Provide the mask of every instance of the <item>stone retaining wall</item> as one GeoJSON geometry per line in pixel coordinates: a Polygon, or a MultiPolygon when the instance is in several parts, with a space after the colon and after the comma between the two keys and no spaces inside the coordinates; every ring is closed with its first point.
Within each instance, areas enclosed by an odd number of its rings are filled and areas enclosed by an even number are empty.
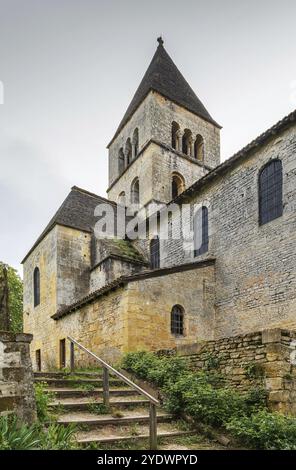
{"type": "Polygon", "coordinates": [[[10,332],[6,332],[0,331],[0,416],[11,412],[15,412],[21,420],[28,423],[32,423],[36,418],[36,408],[33,384],[33,377],[32,366],[30,356],[30,344],[32,340],[32,335],[28,334],[17,334],[10,332]]]}
{"type": "Polygon", "coordinates": [[[222,373],[226,378],[230,386],[244,392],[255,386],[264,386],[268,393],[268,404],[271,409],[296,415],[296,368],[294,362],[296,331],[277,329],[271,329],[239,336],[182,346],[177,349],[181,355],[189,356],[192,366],[196,369],[210,369],[222,373]]]}

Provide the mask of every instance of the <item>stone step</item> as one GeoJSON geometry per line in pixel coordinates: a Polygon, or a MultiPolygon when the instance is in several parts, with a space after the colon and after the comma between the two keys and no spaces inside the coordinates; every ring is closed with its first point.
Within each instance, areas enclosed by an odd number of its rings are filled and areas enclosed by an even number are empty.
{"type": "MultiPolygon", "coordinates": [[[[104,427],[108,425],[116,426],[120,426],[128,424],[134,424],[149,423],[149,413],[145,410],[140,410],[136,411],[130,411],[127,413],[122,413],[122,416],[120,417],[113,416],[109,414],[103,414],[97,415],[93,413],[81,412],[75,412],[61,415],[56,422],[62,425],[76,424],[80,426],[94,427],[104,427]]],[[[168,422],[172,421],[172,416],[164,412],[160,411],[157,414],[157,420],[159,423],[168,422]]]]}
{"type": "MultiPolygon", "coordinates": [[[[92,407],[103,404],[103,399],[94,399],[94,397],[81,397],[73,398],[66,398],[53,401],[49,405],[53,411],[55,409],[59,410],[61,407],[63,410],[67,410],[88,411],[92,407]]],[[[137,396],[133,396],[124,398],[122,397],[114,398],[110,400],[110,406],[117,408],[138,407],[142,407],[149,404],[149,400],[144,399],[143,400],[139,394],[139,399],[137,396]]]]}
{"type": "MultiPolygon", "coordinates": [[[[89,385],[93,386],[102,387],[104,382],[100,379],[73,379],[69,377],[68,379],[52,378],[35,378],[34,381],[36,383],[44,383],[48,384],[48,386],[65,388],[80,384],[81,385],[89,385]]],[[[125,383],[120,380],[116,378],[109,378],[109,385],[122,385],[125,383]]]]}
{"type": "Polygon", "coordinates": [[[57,371],[53,372],[39,371],[34,372],[34,377],[37,378],[60,378],[69,377],[72,375],[79,377],[99,378],[99,380],[102,376],[102,370],[98,370],[97,372],[76,372],[72,373],[72,372],[57,371]]]}
{"type": "MultiPolygon", "coordinates": [[[[130,429],[132,428],[124,427],[119,430],[115,428],[106,427],[103,432],[95,430],[77,433],[76,437],[78,444],[85,446],[91,444],[119,444],[128,442],[149,441],[149,426],[139,425],[135,430],[130,429]]],[[[157,440],[165,438],[169,440],[177,437],[194,435],[196,433],[192,431],[182,431],[170,425],[161,423],[157,426],[157,440]]]]}
{"type": "MultiPolygon", "coordinates": [[[[54,394],[56,398],[77,397],[98,397],[102,398],[103,394],[103,388],[96,388],[92,390],[89,390],[81,388],[48,388],[44,390],[54,394]]],[[[139,396],[139,393],[135,390],[128,388],[117,387],[115,388],[110,388],[109,392],[110,396],[139,396]]]]}

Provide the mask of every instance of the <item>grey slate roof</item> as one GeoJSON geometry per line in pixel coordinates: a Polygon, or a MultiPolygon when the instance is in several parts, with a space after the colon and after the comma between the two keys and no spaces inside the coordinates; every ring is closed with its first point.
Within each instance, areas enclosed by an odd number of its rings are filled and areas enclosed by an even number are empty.
{"type": "Polygon", "coordinates": [[[159,93],[165,97],[212,123],[219,128],[221,127],[211,116],[176,66],[163,46],[162,41],[160,41],[159,45],[145,74],[114,136],[108,146],[110,145],[138,107],[150,91],[153,90],[159,93]]]}
{"type": "Polygon", "coordinates": [[[23,263],[29,255],[49,231],[57,224],[73,228],[91,233],[95,224],[98,219],[94,217],[94,208],[100,203],[108,203],[116,206],[117,204],[95,194],[74,186],[73,185],[71,191],[55,214],[25,257],[22,262],[23,263]]]}

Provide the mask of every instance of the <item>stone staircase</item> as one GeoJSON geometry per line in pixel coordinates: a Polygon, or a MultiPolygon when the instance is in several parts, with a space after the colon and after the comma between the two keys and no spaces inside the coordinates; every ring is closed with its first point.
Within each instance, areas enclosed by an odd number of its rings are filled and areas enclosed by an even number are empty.
{"type": "MultiPolygon", "coordinates": [[[[58,417],[58,423],[65,426],[72,423],[77,425],[77,430],[76,436],[77,442],[83,446],[112,446],[122,446],[122,443],[132,443],[136,441],[144,441],[149,442],[149,400],[117,378],[110,377],[109,381],[110,391],[110,406],[108,410],[104,409],[103,402],[103,380],[100,372],[73,372],[72,374],[60,372],[36,372],[34,381],[46,383],[46,390],[52,393],[54,398],[50,404],[51,409],[58,417]]],[[[172,416],[166,413],[161,407],[157,407],[157,432],[158,438],[164,438],[169,441],[177,437],[192,434],[192,432],[182,430],[172,421],[172,416]]]]}

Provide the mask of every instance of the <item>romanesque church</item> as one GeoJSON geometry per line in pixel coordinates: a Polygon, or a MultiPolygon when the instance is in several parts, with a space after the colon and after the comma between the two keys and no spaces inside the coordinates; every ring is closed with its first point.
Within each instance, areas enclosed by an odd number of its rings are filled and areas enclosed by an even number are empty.
{"type": "Polygon", "coordinates": [[[34,335],[31,348],[33,363],[36,369],[67,366],[69,362],[67,339],[69,335],[91,350],[114,363],[124,352],[138,350],[163,350],[262,330],[266,328],[296,328],[296,111],[285,117],[230,158],[220,164],[220,126],[198,98],[172,60],[159,37],[157,50],[109,145],[109,183],[107,199],[75,186],[57,211],[24,259],[24,331],[34,335]],[[135,237],[127,230],[123,237],[116,232],[98,235],[96,227],[100,217],[98,207],[111,208],[116,222],[119,210],[126,214],[131,207],[138,207],[142,230],[146,225],[149,207],[155,207],[155,231],[146,230],[145,236],[135,237]],[[185,227],[192,234],[193,244],[184,235],[185,227]],[[170,205],[174,207],[165,219],[161,215],[170,205]],[[168,235],[162,236],[165,227],[168,235]]]}

